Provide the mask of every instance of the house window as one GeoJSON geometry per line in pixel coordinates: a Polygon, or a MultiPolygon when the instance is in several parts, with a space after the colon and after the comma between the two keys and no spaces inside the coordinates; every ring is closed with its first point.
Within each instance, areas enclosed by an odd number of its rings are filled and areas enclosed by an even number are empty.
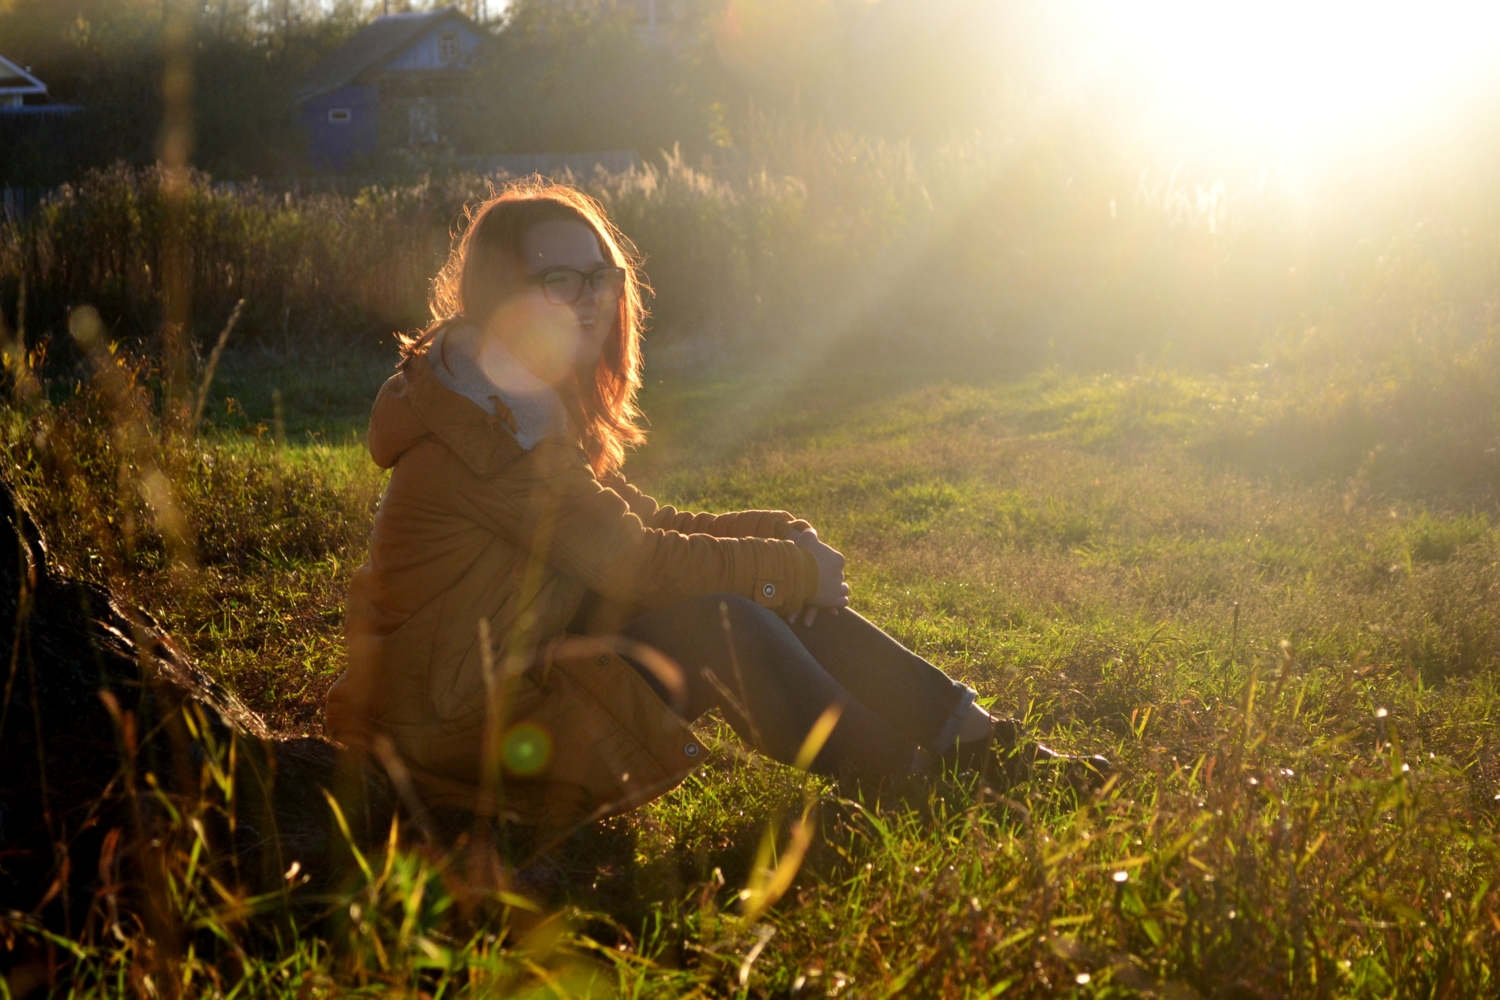
{"type": "Polygon", "coordinates": [[[343,124],[350,122],[352,118],[352,113],[350,109],[346,108],[329,109],[328,116],[328,122],[333,123],[343,124]]]}
{"type": "Polygon", "coordinates": [[[440,62],[447,64],[458,58],[459,54],[459,37],[457,32],[443,32],[438,39],[438,54],[440,62]]]}

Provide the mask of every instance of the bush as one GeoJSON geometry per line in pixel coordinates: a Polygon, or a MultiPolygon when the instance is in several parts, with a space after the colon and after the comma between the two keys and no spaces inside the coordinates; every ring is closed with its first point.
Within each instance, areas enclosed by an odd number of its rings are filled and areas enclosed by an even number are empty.
{"type": "MultiPolygon", "coordinates": [[[[655,305],[657,339],[784,343],[811,337],[825,346],[850,338],[945,352],[1004,349],[1103,362],[1159,349],[1175,335],[1209,349],[1243,341],[1243,326],[1219,282],[1180,269],[1183,258],[1203,258],[1205,269],[1230,252],[1180,220],[1178,206],[1127,201],[1131,172],[1117,160],[1102,165],[1086,191],[1072,184],[1068,163],[1090,154],[1079,137],[1044,134],[1025,150],[1005,150],[976,139],[920,155],[908,144],[792,130],[762,121],[739,161],[721,169],[697,170],[676,153],[622,174],[581,179],[639,246],[658,294],[655,305]],[[1127,206],[1117,225],[1106,218],[1112,196],[1127,206]],[[1192,330],[1174,329],[1176,317],[1192,316],[1192,330]]],[[[15,324],[25,284],[28,328],[35,334],[60,331],[72,306],[94,304],[119,339],[145,340],[162,327],[166,284],[178,251],[190,286],[192,331],[211,339],[239,298],[248,301],[238,338],[268,342],[346,339],[362,330],[404,328],[425,320],[425,292],[465,209],[490,192],[492,180],[461,174],[408,186],[366,188],[352,195],[274,193],[258,186],[218,185],[196,172],[174,186],[161,168],[133,169],[120,165],[59,189],[32,218],[0,236],[0,305],[15,324]]]]}
{"type": "Polygon", "coordinates": [[[177,567],[247,572],[264,565],[314,561],[363,549],[380,483],[344,483],[319,448],[303,446],[291,458],[276,438],[263,435],[205,439],[194,435],[182,404],[161,399],[162,381],[155,367],[122,351],[97,349],[88,360],[88,377],[39,386],[27,367],[17,367],[18,397],[5,409],[0,444],[7,457],[7,477],[32,512],[49,543],[49,556],[63,571],[114,586],[165,581],[177,567]]]}
{"type": "Polygon", "coordinates": [[[72,306],[95,305],[116,338],[139,341],[149,337],[162,326],[165,276],[170,270],[169,252],[181,250],[191,293],[191,327],[196,334],[208,338],[222,326],[239,298],[247,301],[241,337],[266,341],[349,332],[376,321],[393,328],[419,321],[426,282],[448,249],[444,232],[451,217],[425,187],[388,191],[372,188],[355,197],[275,195],[255,187],[215,186],[200,172],[183,177],[175,199],[164,169],[136,170],[120,165],[59,189],[31,219],[8,230],[0,254],[7,277],[10,317],[18,318],[20,283],[27,285],[28,327],[42,333],[62,331],[72,306]]]}

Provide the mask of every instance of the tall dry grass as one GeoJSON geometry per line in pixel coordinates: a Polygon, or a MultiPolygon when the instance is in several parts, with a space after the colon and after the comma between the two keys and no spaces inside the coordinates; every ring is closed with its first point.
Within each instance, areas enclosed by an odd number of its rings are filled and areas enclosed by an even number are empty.
{"type": "MultiPolygon", "coordinates": [[[[1359,365],[1375,355],[1471,346],[1492,322],[1499,265],[1500,190],[1483,166],[1491,142],[1482,135],[1400,160],[1236,177],[1191,169],[1131,142],[1107,116],[1086,110],[1054,116],[1001,137],[970,136],[931,146],[864,138],[770,118],[750,119],[731,156],[696,166],[669,152],[629,172],[573,179],[601,199],[641,251],[655,289],[653,344],[708,344],[716,351],[770,344],[944,355],[996,368],[1054,363],[1096,369],[1146,360],[1214,364],[1279,357],[1301,366],[1359,365]]],[[[313,339],[342,344],[422,323],[427,285],[470,206],[502,179],[452,173],[413,184],[371,185],[351,195],[299,194],[255,185],[221,186],[199,173],[186,183],[184,221],[170,228],[162,172],[118,166],[62,188],[29,220],[0,229],[0,307],[17,327],[23,286],[32,335],[61,334],[71,306],[94,304],[117,339],[144,340],[160,329],[164,255],[173,245],[188,248],[195,332],[205,345],[240,298],[247,303],[237,339],[294,345],[313,339]]]]}

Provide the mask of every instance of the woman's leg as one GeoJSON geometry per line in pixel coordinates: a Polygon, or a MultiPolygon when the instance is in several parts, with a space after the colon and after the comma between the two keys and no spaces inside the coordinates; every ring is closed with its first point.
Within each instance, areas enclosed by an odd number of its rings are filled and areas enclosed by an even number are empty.
{"type": "Polygon", "coordinates": [[[966,721],[966,712],[980,712],[973,707],[975,691],[953,679],[857,613],[847,608],[838,611],[820,610],[811,626],[803,624],[801,615],[791,630],[821,666],[857,699],[922,748],[936,755],[951,749],[966,721]]]}
{"type": "Polygon", "coordinates": [[[917,758],[918,744],[930,748],[961,706],[972,701],[972,692],[952,681],[858,615],[845,611],[831,619],[838,624],[825,628],[822,614],[814,626],[794,628],[770,611],[736,595],[711,595],[684,601],[636,618],[622,630],[626,637],[654,648],[682,667],[685,703],[676,707],[690,720],[717,705],[744,740],[775,759],[791,763],[816,720],[831,705],[841,706],[840,721],[812,765],[820,773],[878,776],[910,773],[917,758]],[[837,676],[822,663],[813,646],[837,668],[837,676]]]}

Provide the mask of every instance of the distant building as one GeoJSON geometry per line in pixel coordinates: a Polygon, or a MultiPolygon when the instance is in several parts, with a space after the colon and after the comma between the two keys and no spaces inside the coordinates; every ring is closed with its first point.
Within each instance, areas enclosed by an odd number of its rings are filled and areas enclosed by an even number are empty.
{"type": "Polygon", "coordinates": [[[385,150],[442,146],[454,130],[453,125],[467,109],[466,90],[488,38],[485,30],[453,7],[432,11],[391,14],[375,18],[312,69],[297,93],[300,121],[308,136],[312,165],[321,169],[344,170],[385,150]]]}

